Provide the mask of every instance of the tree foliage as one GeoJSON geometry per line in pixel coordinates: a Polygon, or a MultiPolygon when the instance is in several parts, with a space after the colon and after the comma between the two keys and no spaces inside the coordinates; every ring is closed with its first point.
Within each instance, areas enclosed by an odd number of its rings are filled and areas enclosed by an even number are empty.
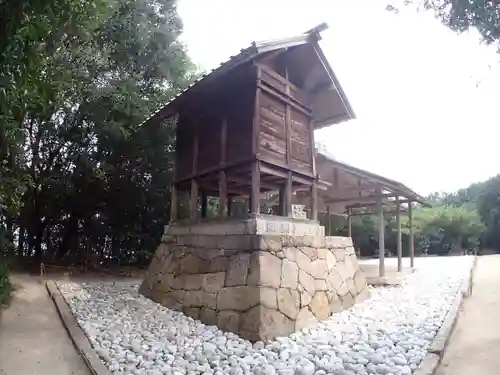
{"type": "Polygon", "coordinates": [[[171,122],[152,127],[140,126],[145,118],[191,81],[193,67],[179,39],[182,27],[174,0],[156,0],[18,1],[1,2],[0,18],[4,21],[5,32],[0,40],[2,79],[0,98],[1,113],[0,222],[8,239],[15,244],[17,256],[71,263],[86,262],[97,255],[101,259],[141,261],[147,259],[158,241],[168,217],[169,188],[172,176],[173,131],[171,122]],[[16,7],[13,15],[20,23],[8,20],[7,3],[16,7]]]}
{"type": "MultiPolygon", "coordinates": [[[[411,5],[433,11],[447,27],[458,32],[463,32],[473,28],[477,29],[486,43],[493,43],[499,46],[500,36],[500,3],[495,0],[404,0],[405,5],[411,5]]],[[[399,8],[394,3],[387,6],[388,10],[397,12],[399,8]]]]}

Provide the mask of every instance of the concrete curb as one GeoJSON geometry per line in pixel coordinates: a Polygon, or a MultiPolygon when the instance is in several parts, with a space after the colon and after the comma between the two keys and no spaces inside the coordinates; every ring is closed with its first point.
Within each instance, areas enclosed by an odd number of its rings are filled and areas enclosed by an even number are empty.
{"type": "Polygon", "coordinates": [[[105,366],[101,361],[96,353],[92,348],[90,343],[85,333],[79,326],[67,303],[62,296],[56,284],[52,281],[46,281],[45,284],[48,294],[53,300],[61,320],[69,335],[76,349],[83,359],[90,371],[94,375],[112,375],[110,371],[105,366]]]}
{"type": "Polygon", "coordinates": [[[475,255],[467,278],[462,283],[458,291],[456,296],[449,309],[442,324],[428,350],[428,352],[419,366],[412,375],[434,375],[443,357],[449,340],[458,318],[460,310],[466,298],[470,296],[472,292],[473,278],[477,263],[477,257],[475,255]]]}

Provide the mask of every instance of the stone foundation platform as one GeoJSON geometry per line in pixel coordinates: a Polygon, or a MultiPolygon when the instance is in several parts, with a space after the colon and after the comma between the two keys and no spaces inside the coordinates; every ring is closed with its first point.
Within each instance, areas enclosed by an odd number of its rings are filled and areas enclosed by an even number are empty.
{"type": "Polygon", "coordinates": [[[365,277],[359,267],[350,237],[324,237],[324,229],[316,222],[278,217],[259,216],[250,219],[167,226],[161,243],[156,252],[139,292],[166,307],[182,310],[187,315],[210,325],[217,325],[220,329],[233,332],[252,341],[265,340],[287,335],[328,317],[331,313],[340,311],[367,297],[369,293],[365,277]]]}

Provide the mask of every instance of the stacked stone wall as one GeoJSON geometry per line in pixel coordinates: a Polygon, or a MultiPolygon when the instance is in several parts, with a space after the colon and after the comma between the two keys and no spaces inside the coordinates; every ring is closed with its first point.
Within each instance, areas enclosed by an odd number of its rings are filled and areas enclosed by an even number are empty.
{"type": "Polygon", "coordinates": [[[217,325],[220,329],[236,333],[252,341],[269,339],[289,334],[350,306],[368,295],[366,280],[359,266],[350,238],[343,237],[303,236],[268,234],[249,234],[223,235],[193,234],[189,231],[182,234],[166,234],[158,248],[140,290],[142,294],[170,308],[181,310],[187,315],[210,325],[217,325]]]}

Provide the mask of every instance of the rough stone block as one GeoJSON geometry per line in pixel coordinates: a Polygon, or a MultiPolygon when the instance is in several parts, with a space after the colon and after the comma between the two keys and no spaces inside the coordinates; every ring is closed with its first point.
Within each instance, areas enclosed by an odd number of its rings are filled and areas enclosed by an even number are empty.
{"type": "Polygon", "coordinates": [[[259,263],[259,268],[260,280],[256,285],[264,286],[268,286],[276,288],[280,287],[281,279],[281,260],[273,254],[266,252],[261,252],[258,259],[259,263]]]}
{"type": "Polygon", "coordinates": [[[298,314],[300,306],[300,296],[298,291],[296,290],[285,288],[279,288],[277,292],[278,310],[283,314],[290,319],[295,320],[298,314]]]}
{"type": "Polygon", "coordinates": [[[183,311],[184,314],[194,319],[198,320],[200,316],[200,308],[184,308],[183,311]]]}
{"type": "Polygon", "coordinates": [[[208,292],[218,292],[223,288],[225,280],[225,272],[218,272],[214,273],[210,273],[204,274],[203,280],[202,289],[208,292]]]}
{"type": "Polygon", "coordinates": [[[209,325],[216,325],[217,323],[217,314],[215,309],[210,308],[206,307],[202,307],[200,313],[200,319],[204,324],[209,325]]]}
{"type": "Polygon", "coordinates": [[[252,307],[259,304],[260,298],[260,291],[258,287],[238,286],[233,287],[226,287],[220,290],[217,305],[217,309],[220,311],[226,310],[243,311],[247,310],[252,307]]]}
{"type": "Polygon", "coordinates": [[[319,320],[323,320],[327,318],[331,313],[331,309],[330,304],[327,297],[326,292],[322,291],[317,291],[313,297],[310,306],[311,311],[315,316],[319,320]]]}
{"type": "Polygon", "coordinates": [[[187,307],[202,307],[203,305],[203,295],[201,290],[198,290],[194,291],[185,291],[182,303],[187,307]]]}
{"type": "Polygon", "coordinates": [[[317,322],[317,320],[314,314],[310,311],[308,307],[303,307],[300,311],[295,322],[295,330],[297,331],[310,326],[317,322]]]}
{"type": "Polygon", "coordinates": [[[217,325],[220,329],[231,332],[238,332],[239,328],[241,313],[234,311],[220,311],[217,316],[217,325]]]}
{"type": "Polygon", "coordinates": [[[278,309],[277,294],[277,290],[273,288],[265,287],[261,287],[259,292],[260,294],[260,298],[259,303],[269,308],[274,309],[278,309]]]}
{"type": "Polygon", "coordinates": [[[229,261],[229,257],[225,256],[218,256],[209,261],[209,267],[208,272],[224,272],[229,269],[228,268],[229,261]]]}
{"type": "Polygon", "coordinates": [[[302,286],[309,294],[314,295],[315,291],[315,281],[313,277],[307,273],[301,270],[299,270],[299,281],[302,286]]]}
{"type": "Polygon", "coordinates": [[[281,288],[288,288],[297,289],[298,277],[298,267],[296,263],[287,259],[282,259],[281,276],[281,288]]]}
{"type": "Polygon", "coordinates": [[[227,268],[226,275],[225,286],[236,286],[245,285],[247,277],[251,256],[251,253],[241,253],[232,257],[229,261],[227,268]]]}

